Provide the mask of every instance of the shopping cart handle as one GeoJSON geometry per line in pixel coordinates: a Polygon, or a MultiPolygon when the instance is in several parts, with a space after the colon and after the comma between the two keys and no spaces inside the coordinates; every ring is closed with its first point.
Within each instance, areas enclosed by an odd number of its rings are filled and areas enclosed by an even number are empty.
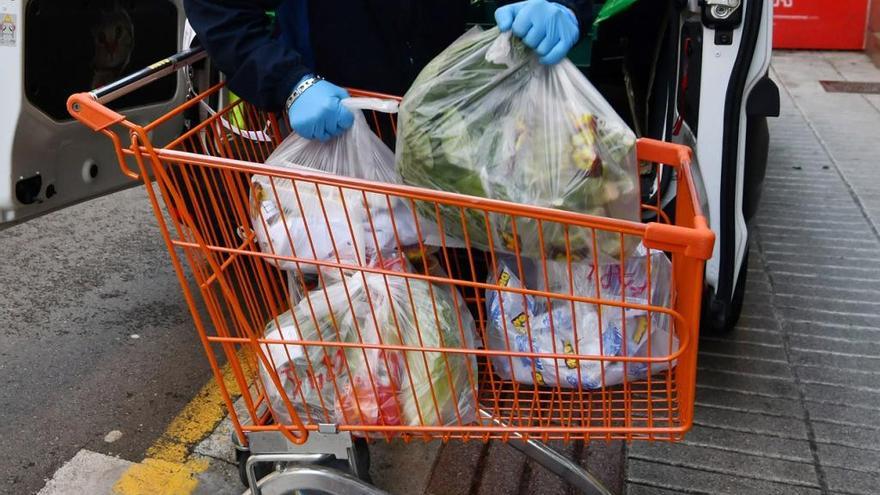
{"type": "Polygon", "coordinates": [[[102,131],[125,120],[124,116],[106,107],[107,104],[135,91],[156,80],[174,73],[180,69],[186,67],[206,58],[208,53],[201,47],[197,47],[182,52],[162,60],[112,83],[89,92],[72,95],[68,100],[67,108],[71,115],[95,131],[102,131]]]}
{"type": "Polygon", "coordinates": [[[94,90],[88,93],[99,103],[106,104],[130,93],[158,79],[174,73],[180,69],[207,58],[207,52],[201,47],[195,47],[166,58],[110,84],[94,90]]]}

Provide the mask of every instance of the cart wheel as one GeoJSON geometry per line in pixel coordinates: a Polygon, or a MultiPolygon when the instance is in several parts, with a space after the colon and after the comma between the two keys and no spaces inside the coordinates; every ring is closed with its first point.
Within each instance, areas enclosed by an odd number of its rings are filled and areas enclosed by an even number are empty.
{"type": "MultiPolygon", "coordinates": [[[[236,458],[240,480],[244,487],[249,488],[249,486],[246,467],[247,461],[251,455],[250,451],[236,449],[236,458]]],[[[275,471],[275,466],[269,462],[255,465],[255,475],[259,481],[275,471]]]]}
{"type": "MultiPolygon", "coordinates": [[[[370,469],[371,463],[368,442],[363,438],[354,438],[350,460],[343,460],[335,459],[322,463],[322,465],[341,472],[348,473],[367,483],[372,484],[372,479],[370,473],[370,469]]],[[[240,479],[244,487],[249,487],[247,478],[246,465],[247,461],[251,454],[246,450],[236,450],[236,457],[240,479]]],[[[255,473],[258,480],[262,479],[275,471],[275,466],[269,463],[255,465],[255,473]]]]}
{"type": "Polygon", "coordinates": [[[370,473],[370,457],[368,443],[365,438],[352,438],[353,442],[350,460],[340,460],[336,459],[320,464],[335,470],[350,474],[367,483],[372,484],[372,479],[370,473]]]}
{"type": "MultiPolygon", "coordinates": [[[[323,493],[337,495],[386,495],[384,492],[348,474],[319,466],[296,466],[275,472],[259,481],[258,485],[262,495],[289,495],[303,493],[323,493]]],[[[243,495],[251,495],[251,490],[247,490],[243,495]]]]}
{"type": "Polygon", "coordinates": [[[370,472],[371,462],[370,458],[369,445],[365,438],[354,438],[353,442],[351,458],[348,469],[355,476],[365,482],[372,484],[372,480],[370,472]]]}
{"type": "Polygon", "coordinates": [[[745,253],[731,301],[720,301],[714,298],[712,294],[708,294],[704,299],[703,307],[704,313],[704,326],[710,333],[719,334],[729,333],[735,329],[741,315],[743,307],[748,272],[748,268],[750,249],[745,253]]]}

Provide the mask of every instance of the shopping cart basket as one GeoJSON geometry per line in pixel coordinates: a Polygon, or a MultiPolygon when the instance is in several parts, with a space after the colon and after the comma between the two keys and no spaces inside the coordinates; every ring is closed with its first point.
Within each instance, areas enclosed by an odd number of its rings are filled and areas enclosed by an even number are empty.
{"type": "MultiPolygon", "coordinates": [[[[704,264],[713,251],[714,238],[702,213],[690,168],[691,151],[686,147],[644,139],[637,142],[639,160],[675,170],[678,192],[673,215],[659,205],[645,205],[658,221],[643,224],[391,184],[380,184],[301,169],[285,169],[262,164],[289,132],[286,120],[238,101],[198,119],[172,143],[153,143],[153,131],[222,98],[222,83],[195,94],[182,106],[151,123],[135,123],[107,106],[112,100],[206,58],[198,49],[179,54],[107,87],[70,97],[69,112],[79,121],[110,138],[124,173],[143,181],[200,338],[230,414],[241,451],[247,453],[247,474],[253,491],[293,481],[295,487],[370,493],[373,489],[353,478],[314,467],[289,468],[257,483],[254,467],[259,463],[348,459],[358,475],[358,444],[392,440],[508,441],[587,492],[607,493],[588,473],[542,444],[549,441],[633,440],[676,441],[692,426],[698,337],[704,264]],[[425,217],[441,228],[438,246],[399,244],[390,256],[369,262],[317,259],[276,246],[260,249],[255,233],[268,214],[253,204],[252,177],[268,179],[270,207],[281,211],[279,189],[293,190],[301,213],[307,207],[329,216],[324,197],[353,201],[373,226],[369,197],[406,205],[409,218],[396,218],[426,229],[425,217]],[[590,340],[595,328],[555,328],[551,314],[549,335],[573,331],[575,343],[536,352],[535,318],[514,315],[527,346],[487,346],[493,329],[485,304],[490,294],[508,301],[531,301],[538,306],[570,308],[572,320],[583,305],[609,313],[641,312],[646,328],[629,328],[622,318],[623,345],[610,352],[599,320],[599,353],[580,353],[577,341],[590,340]],[[650,275],[661,270],[654,256],[640,257],[649,294],[652,282],[669,285],[668,306],[601,291],[600,268],[574,241],[586,243],[586,251],[599,252],[598,243],[617,243],[618,267],[628,267],[634,243],[672,263],[664,281],[650,275]],[[512,217],[514,242],[506,246],[474,247],[467,229],[455,245],[444,233],[442,211],[483,219],[487,233],[499,218],[512,217]],[[517,240],[516,225],[537,225],[539,234],[553,227],[565,234],[565,251],[547,254],[540,245],[525,257],[517,240]],[[342,313],[365,327],[384,313],[383,330],[412,338],[378,338],[357,325],[343,337],[339,330],[342,313]],[[525,265],[536,267],[547,283],[538,288],[497,285],[499,278],[527,280],[525,265]],[[316,357],[300,368],[279,366],[277,351],[316,357]],[[270,333],[284,314],[306,316],[292,333],[270,333]],[[626,350],[628,332],[641,332],[649,350],[638,356],[626,350]],[[362,389],[354,390],[350,361],[371,354],[359,366],[383,368],[360,374],[362,389]],[[496,369],[515,360],[530,367],[529,380],[496,369]],[[228,364],[241,395],[238,404],[222,378],[221,365],[228,364]],[[566,275],[565,287],[553,289],[546,279],[550,263],[566,275]],[[593,292],[579,292],[574,265],[585,266],[593,292]],[[396,373],[391,395],[383,394],[378,375],[396,373]],[[354,286],[370,278],[379,289],[353,296],[354,286]],[[401,389],[422,389],[421,399],[402,404],[401,389]],[[430,316],[405,329],[402,320],[417,314],[417,305],[430,316]],[[670,328],[664,344],[652,333],[650,326],[665,323],[670,328]],[[579,377],[567,386],[558,374],[565,365],[579,377]],[[621,384],[605,381],[613,365],[623,370],[621,384]],[[406,287],[405,298],[392,299],[390,286],[406,287]],[[579,374],[586,369],[600,370],[591,384],[579,374]],[[339,284],[342,297],[330,298],[327,286],[339,284]],[[330,334],[314,336],[302,327],[330,329],[330,334]],[[401,409],[414,406],[417,414],[401,419],[401,409]],[[473,345],[465,345],[467,331],[473,331],[473,345]],[[123,145],[122,133],[129,133],[130,145],[123,145]],[[458,405],[472,404],[470,414],[458,405]],[[503,259],[509,273],[501,277],[503,259]]],[[[387,140],[396,129],[393,116],[371,114],[374,130],[387,140]]],[[[601,274],[623,288],[629,283],[624,269],[601,274]]],[[[361,228],[345,215],[348,230],[361,228]]],[[[377,239],[373,230],[363,242],[377,239]]]]}

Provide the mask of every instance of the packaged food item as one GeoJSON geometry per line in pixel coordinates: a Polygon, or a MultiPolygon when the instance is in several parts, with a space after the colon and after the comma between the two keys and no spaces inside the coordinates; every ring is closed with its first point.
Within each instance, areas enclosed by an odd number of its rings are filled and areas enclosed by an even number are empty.
{"type": "MultiPolygon", "coordinates": [[[[640,198],[634,134],[599,93],[569,60],[551,67],[540,64],[533,51],[514,38],[495,29],[485,32],[475,27],[427,65],[403,99],[398,122],[397,166],[407,184],[469,195],[635,221],[640,219],[640,198]]],[[[565,257],[592,258],[593,243],[589,229],[569,229],[563,225],[499,213],[489,214],[490,227],[479,211],[467,211],[464,223],[458,208],[440,207],[447,233],[462,240],[466,234],[475,248],[518,251],[526,256],[554,258],[565,257]]],[[[613,261],[625,250],[633,248],[635,243],[622,243],[618,236],[598,232],[598,254],[613,261]]],[[[433,214],[433,205],[428,204],[424,215],[433,214]]]]}
{"type": "MultiPolygon", "coordinates": [[[[338,382],[347,383],[347,377],[343,369],[345,358],[341,349],[328,347],[323,348],[279,343],[287,341],[319,341],[335,335],[333,311],[327,300],[309,295],[310,308],[304,300],[294,309],[278,316],[267,323],[264,339],[275,342],[261,345],[264,354],[279,379],[282,390],[276,389],[266,367],[260,362],[261,381],[265,387],[270,407],[277,422],[291,424],[292,420],[285,403],[286,398],[302,421],[316,423],[333,423],[335,419],[334,411],[338,382]]],[[[340,288],[331,288],[327,295],[337,298],[344,295],[339,292],[340,288]]]]}
{"type": "MultiPolygon", "coordinates": [[[[493,371],[503,379],[542,386],[582,389],[592,389],[617,385],[627,380],[641,379],[668,369],[671,363],[647,364],[603,361],[601,357],[666,357],[677,351],[679,341],[673,332],[671,318],[664,312],[539,297],[515,291],[528,289],[521,280],[518,264],[507,262],[500,263],[498,274],[491,277],[489,283],[499,286],[499,290],[485,293],[489,323],[489,349],[525,353],[571,355],[569,359],[518,357],[496,357],[492,359],[493,371]]],[[[670,302],[671,264],[663,252],[645,250],[640,244],[625,265],[616,264],[596,265],[589,263],[568,263],[547,262],[545,274],[541,263],[533,261],[523,264],[523,278],[539,282],[532,289],[558,294],[669,309],[670,302]]]]}

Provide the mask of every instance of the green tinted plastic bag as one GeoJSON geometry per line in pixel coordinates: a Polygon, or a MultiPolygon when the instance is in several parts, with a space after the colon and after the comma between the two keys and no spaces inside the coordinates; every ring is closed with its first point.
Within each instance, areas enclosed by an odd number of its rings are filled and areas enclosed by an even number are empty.
{"type": "Polygon", "coordinates": [[[597,25],[604,21],[621,13],[628,9],[639,0],[608,0],[603,6],[598,15],[594,23],[597,25]]]}
{"type": "MultiPolygon", "coordinates": [[[[398,123],[397,162],[402,179],[410,185],[478,197],[632,221],[641,221],[635,136],[600,93],[569,60],[551,67],[540,64],[534,52],[508,33],[472,29],[426,66],[402,101],[398,123]]],[[[415,206],[425,218],[436,218],[450,237],[467,240],[476,249],[515,252],[535,258],[586,259],[597,251],[610,261],[618,260],[622,251],[620,235],[599,231],[594,241],[590,230],[497,211],[486,214],[478,210],[421,202],[415,206]]]]}

